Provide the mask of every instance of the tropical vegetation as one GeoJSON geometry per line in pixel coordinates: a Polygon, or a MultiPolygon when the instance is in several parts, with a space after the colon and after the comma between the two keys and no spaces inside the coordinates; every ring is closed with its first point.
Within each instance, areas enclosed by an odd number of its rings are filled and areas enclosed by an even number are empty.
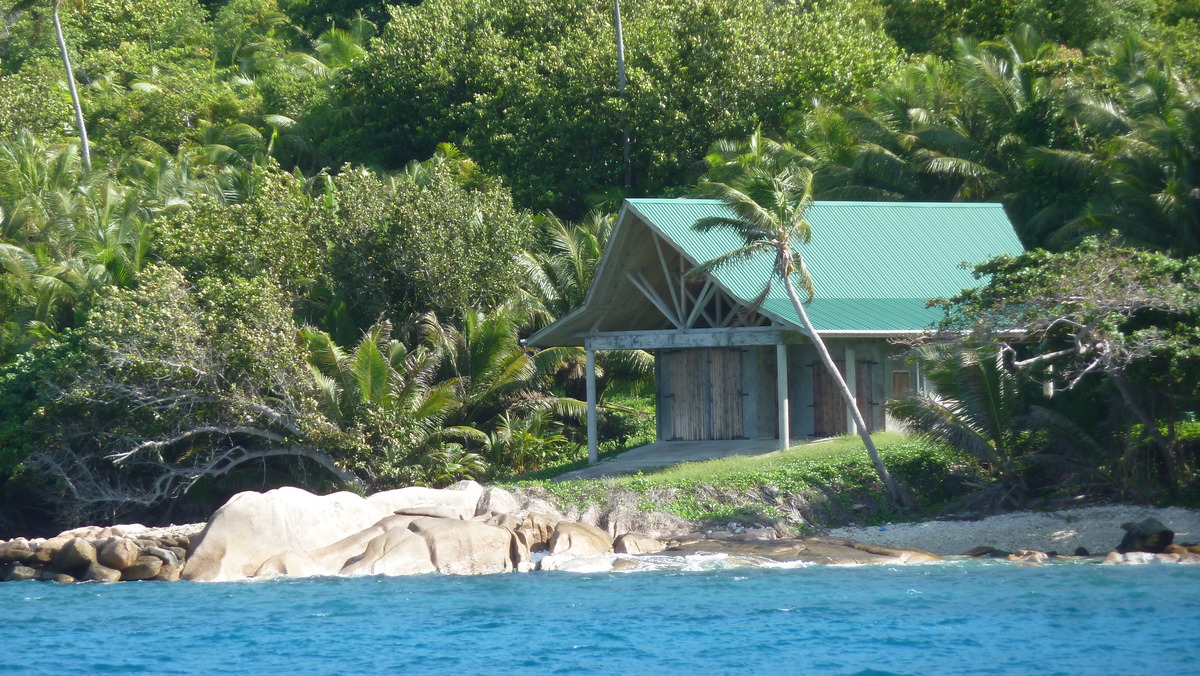
{"type": "MultiPolygon", "coordinates": [[[[235,490],[290,484],[360,490],[506,476],[580,458],[582,355],[574,350],[531,351],[520,340],[580,304],[623,196],[687,195],[703,181],[733,185],[745,171],[784,176],[810,172],[816,199],[983,200],[1003,202],[1031,254],[982,267],[981,290],[948,301],[949,318],[933,363],[994,363],[1020,393],[1003,431],[959,443],[996,467],[995,482],[1030,492],[1084,487],[1139,499],[1195,499],[1195,256],[1200,253],[1200,51],[1197,6],[1183,0],[1066,3],[1053,0],[683,0],[622,2],[626,86],[617,82],[611,5],[590,0],[492,1],[163,0],[159,2],[10,0],[0,3],[0,518],[0,531],[37,531],[87,519],[175,519],[201,516],[235,490]],[[1093,289],[1081,270],[1113,275],[1101,302],[1075,307],[1069,289],[1093,289]],[[1035,420],[1038,406],[1073,425],[1035,420]],[[1015,325],[1030,339],[1008,338],[1015,325]]],[[[603,447],[645,439],[652,358],[644,353],[600,354],[603,447]]],[[[940,391],[968,406],[972,396],[947,384],[940,391]]]]}

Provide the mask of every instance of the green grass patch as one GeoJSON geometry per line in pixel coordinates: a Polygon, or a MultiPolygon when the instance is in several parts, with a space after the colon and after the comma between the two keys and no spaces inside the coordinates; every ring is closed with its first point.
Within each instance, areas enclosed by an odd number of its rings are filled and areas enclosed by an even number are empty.
{"type": "MultiPolygon", "coordinates": [[[[575,480],[556,482],[526,478],[512,482],[513,487],[536,486],[560,503],[584,507],[605,502],[613,491],[631,492],[640,496],[639,507],[646,510],[659,509],[693,521],[706,522],[749,521],[761,523],[775,522],[796,515],[797,505],[819,505],[817,517],[852,516],[871,523],[898,517],[883,497],[884,491],[860,438],[847,436],[797,446],[782,452],[756,456],[738,456],[676,465],[659,470],[600,480],[575,480]]],[[[914,493],[920,512],[934,511],[962,493],[962,482],[954,479],[964,474],[979,476],[979,463],[948,447],[894,433],[872,435],[887,468],[914,493]]]]}

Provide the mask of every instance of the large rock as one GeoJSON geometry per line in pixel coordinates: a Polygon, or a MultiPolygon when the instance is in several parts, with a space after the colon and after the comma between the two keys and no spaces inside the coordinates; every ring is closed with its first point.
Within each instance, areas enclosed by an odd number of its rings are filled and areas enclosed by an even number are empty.
{"type": "Polygon", "coordinates": [[[311,552],[335,543],[349,535],[368,528],[401,506],[385,500],[375,501],[347,492],[318,496],[298,488],[287,487],[264,492],[245,492],[237,494],[215,512],[202,533],[193,539],[191,552],[182,575],[183,579],[198,581],[225,581],[253,576],[266,561],[289,552],[311,552]]]}
{"type": "Polygon", "coordinates": [[[429,507],[447,508],[450,512],[439,510],[438,516],[444,516],[462,519],[469,519],[475,516],[478,504],[484,490],[481,485],[473,481],[461,481],[446,489],[437,489],[422,487],[409,487],[382,492],[369,496],[366,501],[386,507],[388,513],[395,513],[401,510],[410,510],[414,508],[429,507]]]}
{"type": "Polygon", "coordinates": [[[405,528],[393,528],[370,540],[362,554],[348,562],[339,572],[348,575],[405,575],[431,573],[436,571],[429,546],[423,537],[405,528]]]}
{"type": "Polygon", "coordinates": [[[438,572],[459,575],[489,574],[513,571],[513,566],[510,550],[513,536],[511,532],[503,528],[476,521],[455,521],[443,519],[419,518],[409,525],[409,529],[421,536],[429,547],[432,562],[438,572]]]}
{"type": "Polygon", "coordinates": [[[31,567],[15,563],[10,563],[0,566],[0,581],[6,582],[21,581],[36,579],[39,571],[31,567]]]}
{"type": "Polygon", "coordinates": [[[754,560],[764,560],[780,562],[802,562],[824,564],[884,564],[921,563],[943,560],[938,556],[923,550],[888,547],[846,540],[821,538],[756,542],[713,541],[709,540],[695,541],[665,550],[662,554],[681,556],[704,554],[723,553],[731,558],[746,557],[751,564],[754,560]]]}
{"type": "Polygon", "coordinates": [[[53,567],[61,571],[80,570],[97,561],[97,551],[90,541],[80,537],[67,540],[53,559],[53,567]]]}
{"type": "Polygon", "coordinates": [[[162,560],[156,556],[146,555],[142,555],[137,558],[134,564],[121,571],[121,580],[125,581],[142,580],[152,579],[160,573],[164,565],[162,560]]]}
{"type": "Polygon", "coordinates": [[[504,514],[510,514],[518,510],[521,505],[517,498],[509,491],[496,487],[487,487],[483,491],[477,504],[475,516],[489,516],[504,514]]]}
{"type": "Polygon", "coordinates": [[[120,580],[122,575],[121,571],[107,567],[98,563],[93,563],[88,566],[83,575],[82,579],[90,581],[105,582],[116,582],[120,580]]]}
{"type": "Polygon", "coordinates": [[[581,523],[563,521],[557,525],[549,543],[549,553],[557,558],[580,557],[609,553],[613,551],[613,542],[606,532],[596,527],[581,523]]]}
{"type": "Polygon", "coordinates": [[[616,553],[633,554],[640,554],[655,553],[663,551],[666,547],[664,543],[647,535],[638,533],[628,533],[620,535],[614,542],[613,548],[616,553]]]}
{"type": "Polygon", "coordinates": [[[529,512],[518,529],[518,533],[524,533],[524,539],[531,551],[535,552],[547,550],[554,532],[561,519],[551,513],[529,512]]]}
{"type": "Polygon", "coordinates": [[[64,545],[73,538],[55,537],[40,542],[37,546],[35,552],[35,556],[36,562],[43,564],[49,564],[53,562],[64,545]]]}
{"type": "Polygon", "coordinates": [[[111,569],[122,570],[133,565],[140,553],[139,548],[133,540],[123,537],[114,537],[101,547],[97,558],[97,562],[111,569]]]}
{"type": "Polygon", "coordinates": [[[25,564],[36,560],[36,555],[25,538],[19,538],[5,542],[0,543],[0,565],[11,563],[25,564]]]}
{"type": "Polygon", "coordinates": [[[1131,522],[1122,524],[1121,528],[1125,530],[1126,534],[1115,550],[1120,553],[1139,552],[1162,553],[1173,542],[1174,532],[1170,530],[1157,519],[1151,517],[1137,523],[1131,522]]]}
{"type": "Polygon", "coordinates": [[[444,490],[415,487],[388,491],[365,498],[345,492],[321,497],[296,488],[238,494],[215,513],[202,533],[196,537],[182,577],[189,580],[216,581],[266,575],[405,574],[437,571],[462,574],[512,570],[511,531],[473,520],[484,489],[476,482],[462,482],[444,490]]]}
{"type": "Polygon", "coordinates": [[[150,579],[157,581],[173,582],[179,580],[181,575],[182,569],[182,565],[170,565],[164,564],[157,575],[150,579]]]}

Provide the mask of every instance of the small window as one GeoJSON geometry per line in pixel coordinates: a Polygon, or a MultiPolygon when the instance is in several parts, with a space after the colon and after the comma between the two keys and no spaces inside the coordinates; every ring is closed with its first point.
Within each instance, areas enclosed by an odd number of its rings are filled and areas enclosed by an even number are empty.
{"type": "Polygon", "coordinates": [[[910,374],[908,371],[894,371],[893,374],[892,398],[899,398],[907,396],[912,393],[910,374]]]}

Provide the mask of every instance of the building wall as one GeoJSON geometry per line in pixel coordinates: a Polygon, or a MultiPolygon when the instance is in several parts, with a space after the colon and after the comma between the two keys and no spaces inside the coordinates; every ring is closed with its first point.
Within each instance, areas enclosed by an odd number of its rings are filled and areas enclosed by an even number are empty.
{"type": "MultiPolygon", "coordinates": [[[[689,437],[688,431],[676,430],[677,406],[695,407],[705,394],[681,394],[676,391],[681,382],[690,387],[701,387],[720,396],[738,396],[741,400],[741,438],[758,439],[777,437],[776,362],[774,345],[724,349],[740,352],[740,383],[736,386],[696,377],[694,373],[676,373],[681,369],[696,369],[698,361],[695,354],[680,358],[681,350],[659,351],[656,355],[656,378],[658,437],[661,441],[689,437]]],[[[897,372],[909,374],[906,380],[915,388],[917,377],[913,368],[896,357],[903,349],[880,340],[829,341],[828,346],[835,361],[845,361],[847,344],[852,347],[857,371],[863,362],[873,362],[869,391],[861,396],[869,405],[870,424],[876,432],[896,428],[895,422],[889,420],[884,408],[885,402],[893,396],[897,372]]],[[[815,434],[814,369],[825,369],[812,345],[798,344],[787,347],[790,415],[790,437],[795,438],[811,437],[815,434]]],[[[730,407],[713,404],[714,410],[708,415],[730,415],[730,407]]]]}

